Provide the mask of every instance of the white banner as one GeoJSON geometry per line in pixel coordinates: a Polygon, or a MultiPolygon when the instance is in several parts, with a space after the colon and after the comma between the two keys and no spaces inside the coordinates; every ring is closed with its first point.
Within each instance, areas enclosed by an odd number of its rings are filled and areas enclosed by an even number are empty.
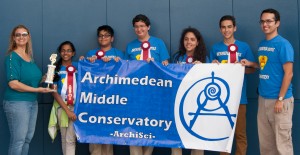
{"type": "Polygon", "coordinates": [[[239,64],[200,64],[194,66],[187,74],[182,81],[177,92],[174,111],[176,127],[182,142],[185,148],[195,148],[207,150],[226,152],[230,153],[232,148],[232,143],[234,136],[235,127],[241,95],[244,76],[244,67],[239,64]]]}

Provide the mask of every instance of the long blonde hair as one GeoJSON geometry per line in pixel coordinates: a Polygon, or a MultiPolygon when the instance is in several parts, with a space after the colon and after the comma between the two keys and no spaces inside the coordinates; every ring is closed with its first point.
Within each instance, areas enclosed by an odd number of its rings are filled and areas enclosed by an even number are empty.
{"type": "Polygon", "coordinates": [[[19,25],[17,26],[12,30],[9,41],[9,45],[8,49],[7,54],[9,54],[17,48],[16,42],[14,41],[15,33],[17,29],[22,28],[26,30],[29,36],[29,37],[28,41],[26,45],[26,49],[25,52],[32,57],[32,44],[30,34],[29,29],[23,25],[19,25]]]}

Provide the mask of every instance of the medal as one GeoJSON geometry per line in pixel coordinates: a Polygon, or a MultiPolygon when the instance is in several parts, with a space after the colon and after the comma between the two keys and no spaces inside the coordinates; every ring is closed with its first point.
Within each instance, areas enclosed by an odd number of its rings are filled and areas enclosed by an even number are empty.
{"type": "Polygon", "coordinates": [[[144,41],[144,43],[143,41],[141,45],[142,51],[142,60],[147,60],[149,58],[149,54],[150,44],[148,41],[144,41]]]}
{"type": "Polygon", "coordinates": [[[97,59],[100,59],[105,56],[105,51],[101,50],[100,50],[96,52],[97,59]]]}
{"type": "Polygon", "coordinates": [[[192,56],[188,56],[186,59],[186,63],[192,63],[193,61],[193,57],[192,56]]]}
{"type": "Polygon", "coordinates": [[[70,65],[69,66],[68,65],[66,69],[67,71],[67,77],[68,75],[67,80],[68,78],[67,83],[67,105],[74,105],[74,95],[73,91],[74,93],[73,86],[73,77],[76,70],[76,68],[74,66],[70,65]]]}
{"type": "Polygon", "coordinates": [[[235,44],[231,44],[228,46],[228,50],[230,55],[229,58],[230,56],[230,63],[235,63],[237,60],[237,54],[238,48],[235,44]]]}

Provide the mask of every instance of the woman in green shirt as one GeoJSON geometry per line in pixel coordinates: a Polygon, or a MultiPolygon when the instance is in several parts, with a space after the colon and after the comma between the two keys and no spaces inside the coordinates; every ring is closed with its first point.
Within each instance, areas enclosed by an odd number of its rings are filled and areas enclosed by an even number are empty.
{"type": "Polygon", "coordinates": [[[38,110],[37,95],[38,92],[42,93],[46,93],[50,92],[50,89],[41,87],[38,87],[42,77],[42,74],[40,70],[33,60],[32,53],[32,48],[31,39],[29,31],[24,25],[19,25],[14,28],[10,36],[9,48],[7,55],[5,59],[5,64],[7,81],[7,85],[4,97],[3,106],[7,119],[9,130],[11,135],[10,140],[8,154],[11,155],[24,155],[28,154],[29,144],[34,134],[38,110]]]}

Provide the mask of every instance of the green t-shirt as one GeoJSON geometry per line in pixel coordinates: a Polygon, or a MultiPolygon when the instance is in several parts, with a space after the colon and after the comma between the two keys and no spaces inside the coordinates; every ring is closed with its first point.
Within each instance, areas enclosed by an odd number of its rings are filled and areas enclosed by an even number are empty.
{"type": "Polygon", "coordinates": [[[7,81],[7,87],[5,91],[4,100],[11,101],[36,101],[37,99],[37,93],[29,92],[21,92],[11,89],[8,85],[9,82],[13,80],[17,80],[22,83],[29,86],[37,88],[41,79],[42,75],[42,74],[40,70],[33,60],[29,62],[26,61],[21,58],[18,54],[13,51],[13,52],[6,56],[5,61],[5,65],[7,81]]]}

